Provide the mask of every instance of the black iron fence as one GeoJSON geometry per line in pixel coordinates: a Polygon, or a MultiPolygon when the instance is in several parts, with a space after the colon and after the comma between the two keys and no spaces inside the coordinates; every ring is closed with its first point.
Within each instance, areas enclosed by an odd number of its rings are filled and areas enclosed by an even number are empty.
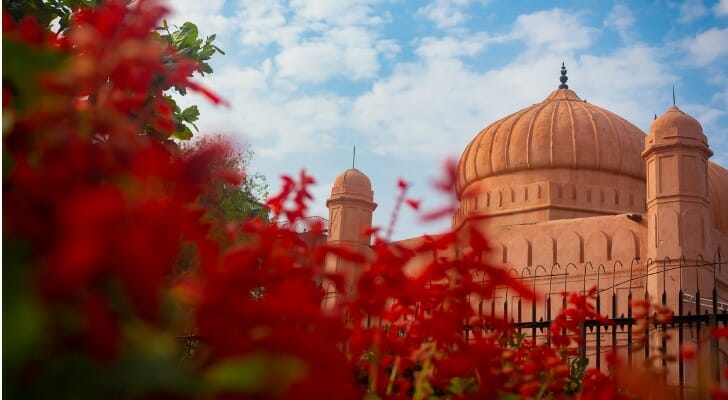
{"type": "MultiPolygon", "coordinates": [[[[494,299],[482,299],[473,304],[481,315],[503,316],[509,319],[520,334],[534,341],[550,341],[549,329],[554,318],[566,304],[566,297],[560,292],[573,291],[579,286],[584,293],[597,284],[596,311],[608,319],[609,323],[593,319],[581,324],[578,355],[589,360],[590,367],[605,370],[605,356],[609,353],[621,354],[631,367],[637,362],[664,369],[663,382],[680,388],[681,397],[700,388],[699,381],[708,378],[725,386],[726,380],[722,372],[728,363],[728,340],[723,343],[711,333],[713,329],[728,326],[728,285],[724,284],[723,264],[718,253],[711,262],[699,257],[690,261],[684,258],[642,262],[638,259],[633,260],[628,267],[616,260],[608,269],[602,264],[583,263],[552,266],[549,270],[542,266],[511,270],[512,275],[527,285],[531,280],[535,292],[541,292],[540,301],[526,301],[513,295],[509,297],[508,289],[504,288],[494,299]],[[638,321],[633,300],[644,300],[671,310],[668,320],[660,318],[655,314],[647,315],[648,326],[637,329],[638,321]],[[694,347],[697,358],[688,362],[678,355],[685,344],[694,347]]],[[[470,334],[466,326],[465,335],[470,334]]]]}

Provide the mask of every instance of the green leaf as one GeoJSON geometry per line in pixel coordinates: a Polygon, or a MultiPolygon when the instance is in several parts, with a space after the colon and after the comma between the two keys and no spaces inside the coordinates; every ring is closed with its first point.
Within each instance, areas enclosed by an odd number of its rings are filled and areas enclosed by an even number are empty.
{"type": "Polygon", "coordinates": [[[218,391],[236,391],[240,393],[250,393],[285,394],[290,385],[302,379],[307,374],[307,365],[300,359],[286,355],[280,355],[264,353],[256,353],[240,358],[222,362],[210,369],[205,375],[205,381],[209,384],[211,389],[218,391]]]}
{"type": "Polygon", "coordinates": [[[178,129],[177,131],[173,133],[173,137],[180,140],[188,140],[192,138],[193,134],[191,130],[186,126],[182,124],[178,124],[178,129]]]}
{"type": "Polygon", "coordinates": [[[215,53],[215,49],[210,45],[205,45],[199,53],[198,56],[200,60],[206,60],[210,58],[215,53]]]}
{"type": "Polygon", "coordinates": [[[179,50],[190,48],[194,47],[197,42],[198,38],[198,29],[196,25],[190,22],[185,22],[180,29],[176,31],[172,34],[174,46],[179,50]]]}
{"type": "Polygon", "coordinates": [[[182,111],[180,115],[183,120],[187,122],[194,122],[198,120],[200,114],[197,106],[193,104],[193,106],[188,107],[182,111]]]}

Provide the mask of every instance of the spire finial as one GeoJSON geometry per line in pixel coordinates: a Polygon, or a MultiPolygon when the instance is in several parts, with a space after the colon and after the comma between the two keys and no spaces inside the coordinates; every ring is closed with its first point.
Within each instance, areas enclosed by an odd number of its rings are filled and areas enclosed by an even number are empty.
{"type": "Polygon", "coordinates": [[[355,168],[355,162],[356,152],[356,148],[354,144],[353,149],[352,164],[352,168],[355,168]]]}
{"type": "Polygon", "coordinates": [[[561,75],[559,79],[561,83],[558,87],[560,89],[568,89],[568,85],[565,83],[568,81],[567,72],[564,62],[562,62],[561,72],[561,75]]]}
{"type": "Polygon", "coordinates": [[[676,105],[675,88],[674,84],[672,87],[672,93],[673,107],[677,106],[676,105]]]}

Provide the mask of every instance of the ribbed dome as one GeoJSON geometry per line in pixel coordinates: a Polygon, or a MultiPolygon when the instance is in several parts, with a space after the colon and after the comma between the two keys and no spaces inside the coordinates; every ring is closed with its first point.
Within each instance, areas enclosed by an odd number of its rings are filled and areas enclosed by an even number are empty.
{"type": "Polygon", "coordinates": [[[354,168],[350,168],[339,175],[335,181],[331,192],[332,196],[336,194],[359,195],[371,199],[373,196],[370,179],[362,172],[354,168]]]}
{"type": "Polygon", "coordinates": [[[707,139],[704,134],[702,127],[696,119],[685,113],[676,106],[672,106],[662,115],[653,122],[650,127],[650,136],[654,136],[657,140],[677,136],[695,139],[707,144],[707,139]]]}
{"type": "Polygon", "coordinates": [[[644,180],[645,174],[645,164],[640,154],[643,148],[645,135],[641,130],[626,120],[611,112],[591,104],[579,98],[575,92],[569,89],[556,89],[542,102],[526,108],[495,122],[481,131],[464,150],[459,163],[457,192],[460,198],[469,185],[485,178],[512,173],[516,171],[563,168],[575,170],[590,170],[608,172],[644,180]]]}

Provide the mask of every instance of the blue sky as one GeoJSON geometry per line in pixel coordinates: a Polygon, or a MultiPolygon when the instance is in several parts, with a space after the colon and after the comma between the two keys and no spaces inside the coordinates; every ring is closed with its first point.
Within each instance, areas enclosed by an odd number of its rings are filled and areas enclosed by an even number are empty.
{"type": "MultiPolygon", "coordinates": [[[[431,1],[335,0],[171,0],[172,23],[195,22],[203,35],[217,34],[217,43],[228,53],[213,60],[214,73],[202,81],[230,101],[231,108],[215,108],[190,95],[181,102],[201,105],[201,134],[223,133],[251,146],[255,154],[252,168],[266,175],[273,192],[282,173],[296,174],[303,167],[317,178],[312,214],[328,217],[325,202],[335,177],[352,165],[352,146],[357,146],[356,167],[371,177],[377,204],[374,224],[387,225],[396,194],[396,180],[401,177],[412,183],[411,196],[422,199],[425,209],[440,204],[444,200],[429,187],[447,157],[458,159],[465,146],[480,130],[500,118],[542,100],[557,87],[561,61],[567,64],[570,87],[583,99],[621,115],[646,132],[655,113],[660,115],[672,104],[672,86],[676,87],[677,105],[701,121],[717,162],[728,167],[728,1],[571,1],[435,0],[431,1]]],[[[395,230],[395,238],[406,238],[426,232],[437,232],[448,224],[422,225],[414,214],[406,210],[395,230]]]]}

